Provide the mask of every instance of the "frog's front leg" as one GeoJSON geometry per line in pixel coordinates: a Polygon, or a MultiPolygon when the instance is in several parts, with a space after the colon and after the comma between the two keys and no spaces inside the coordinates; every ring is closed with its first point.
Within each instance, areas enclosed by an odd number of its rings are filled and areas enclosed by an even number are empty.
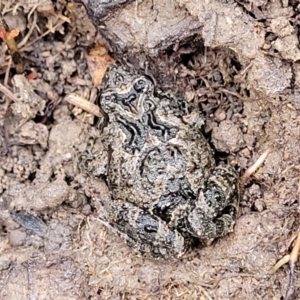
{"type": "Polygon", "coordinates": [[[179,257],[184,254],[188,246],[188,240],[185,240],[183,236],[176,230],[170,229],[164,221],[145,210],[141,209],[130,203],[117,200],[113,200],[107,210],[107,220],[118,232],[126,241],[129,246],[143,254],[154,257],[161,257],[165,258],[174,257],[179,257]]]}
{"type": "Polygon", "coordinates": [[[91,137],[88,142],[85,151],[81,153],[78,157],[78,163],[79,169],[87,173],[91,176],[95,178],[99,178],[107,175],[108,159],[108,151],[104,150],[103,147],[102,143],[96,138],[91,137]]]}
{"type": "Polygon", "coordinates": [[[232,231],[237,216],[237,212],[239,201],[239,174],[233,167],[217,167],[214,171],[212,175],[208,180],[204,189],[200,191],[198,198],[195,204],[195,208],[188,214],[186,221],[188,230],[191,235],[200,239],[212,239],[221,237],[232,231]]]}

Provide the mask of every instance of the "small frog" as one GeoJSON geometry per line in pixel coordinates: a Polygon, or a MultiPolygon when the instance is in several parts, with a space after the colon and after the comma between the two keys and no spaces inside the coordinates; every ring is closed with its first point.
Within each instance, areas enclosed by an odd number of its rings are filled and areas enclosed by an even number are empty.
{"type": "Polygon", "coordinates": [[[184,101],[155,90],[151,79],[120,63],[116,63],[107,70],[100,92],[99,103],[101,111],[106,118],[106,123],[101,129],[100,139],[95,142],[92,154],[83,154],[81,159],[84,170],[95,177],[105,176],[109,188],[112,194],[112,201],[104,205],[106,212],[104,221],[108,223],[120,233],[131,247],[146,255],[158,258],[181,257],[196,239],[205,242],[223,236],[232,231],[237,214],[239,194],[239,174],[232,166],[216,166],[212,150],[197,126],[189,125],[184,101]]]}

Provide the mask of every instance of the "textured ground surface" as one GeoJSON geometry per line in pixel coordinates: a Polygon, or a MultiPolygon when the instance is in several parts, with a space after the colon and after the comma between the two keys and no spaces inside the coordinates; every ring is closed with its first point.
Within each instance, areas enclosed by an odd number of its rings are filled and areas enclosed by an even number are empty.
{"type": "MultiPolygon", "coordinates": [[[[299,90],[300,86],[297,5],[283,1],[227,1],[226,6],[217,5],[215,1],[206,1],[193,8],[194,1],[176,1],[204,25],[202,29],[203,44],[180,47],[176,55],[167,56],[176,82],[174,91],[183,93],[188,101],[193,101],[206,120],[204,131],[216,151],[217,160],[237,161],[243,171],[253,163],[264,150],[271,146],[272,151],[265,163],[251,179],[241,200],[240,216],[233,233],[205,248],[193,249],[180,260],[158,261],[142,258],[125,245],[121,239],[97,220],[99,199],[109,196],[104,182],[91,180],[79,172],[77,166],[77,153],[85,148],[89,137],[98,133],[92,125],[95,116],[86,113],[68,103],[65,97],[73,92],[94,103],[96,96],[95,77],[91,70],[91,50],[96,42],[102,43],[81,5],[49,0],[39,7],[34,1],[8,1],[2,1],[2,12],[8,25],[20,32],[17,41],[27,74],[36,73],[38,78],[27,80],[22,76],[15,76],[7,55],[5,42],[0,45],[0,69],[1,83],[9,88],[16,97],[10,101],[6,92],[0,94],[0,299],[206,299],[283,299],[288,282],[288,265],[284,266],[271,276],[269,271],[279,259],[290,252],[299,228],[298,199],[299,182],[300,106],[299,90]],[[231,10],[228,3],[235,4],[231,10]]],[[[296,278],[296,292],[300,292],[300,279],[296,278]]]]}

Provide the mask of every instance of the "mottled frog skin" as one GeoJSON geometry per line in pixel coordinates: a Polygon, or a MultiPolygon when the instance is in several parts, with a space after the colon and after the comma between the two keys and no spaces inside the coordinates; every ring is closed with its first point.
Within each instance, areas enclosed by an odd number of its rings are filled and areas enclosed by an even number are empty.
{"type": "Polygon", "coordinates": [[[237,213],[239,173],[232,167],[216,167],[213,152],[199,129],[187,122],[185,102],[156,91],[151,79],[138,73],[126,66],[116,63],[107,70],[100,92],[99,104],[106,121],[102,125],[100,139],[95,142],[93,151],[82,155],[82,164],[91,176],[105,178],[112,194],[112,201],[105,204],[105,220],[123,236],[131,247],[146,255],[156,257],[180,257],[195,240],[206,241],[223,236],[232,230],[237,213]]]}

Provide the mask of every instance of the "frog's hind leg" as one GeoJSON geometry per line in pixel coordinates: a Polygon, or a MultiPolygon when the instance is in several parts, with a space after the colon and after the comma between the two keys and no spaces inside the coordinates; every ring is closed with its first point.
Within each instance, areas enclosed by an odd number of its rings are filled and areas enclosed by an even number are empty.
{"type": "Polygon", "coordinates": [[[128,245],[134,249],[147,256],[152,256],[158,258],[179,257],[186,252],[187,242],[181,234],[175,230],[170,229],[164,221],[144,210],[137,207],[130,203],[115,200],[111,202],[107,217],[110,223],[118,232],[121,236],[125,238],[128,245]]]}
{"type": "Polygon", "coordinates": [[[232,231],[237,216],[237,212],[239,201],[239,173],[232,167],[217,167],[207,182],[205,188],[200,192],[195,204],[195,208],[190,212],[186,219],[186,225],[189,232],[195,237],[202,239],[214,239],[223,236],[232,231]]]}

